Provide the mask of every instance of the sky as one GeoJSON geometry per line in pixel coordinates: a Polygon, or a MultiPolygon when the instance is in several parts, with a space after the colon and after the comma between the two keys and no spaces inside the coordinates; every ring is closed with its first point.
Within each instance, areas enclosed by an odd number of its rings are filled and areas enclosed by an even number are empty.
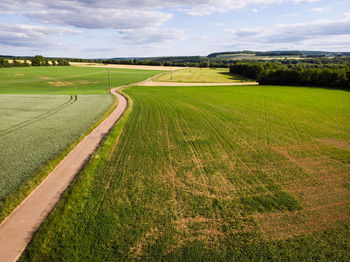
{"type": "Polygon", "coordinates": [[[214,52],[249,50],[261,51],[286,50],[350,51],[350,0],[0,0],[0,54],[22,56],[42,55],[56,57],[97,58],[171,56],[207,55],[214,52]]]}

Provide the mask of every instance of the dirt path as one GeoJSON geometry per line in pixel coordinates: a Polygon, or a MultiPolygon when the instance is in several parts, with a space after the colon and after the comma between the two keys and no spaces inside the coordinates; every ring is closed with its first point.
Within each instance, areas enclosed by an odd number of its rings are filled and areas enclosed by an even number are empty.
{"type": "Polygon", "coordinates": [[[228,86],[247,85],[259,85],[259,83],[255,82],[234,83],[192,83],[172,82],[159,82],[148,80],[138,83],[138,85],[145,86],[228,86]]]}
{"type": "Polygon", "coordinates": [[[186,68],[187,67],[167,66],[159,66],[141,65],[137,65],[117,64],[112,64],[92,63],[88,63],[74,62],[70,62],[70,65],[75,66],[93,67],[112,68],[132,69],[149,70],[157,70],[168,71],[182,69],[186,68]]]}
{"type": "Polygon", "coordinates": [[[114,111],[98,126],[77,145],[56,167],[31,193],[0,225],[0,260],[3,262],[11,261],[16,261],[20,256],[38,228],[58,202],[62,194],[72,181],[75,176],[82,168],[91,155],[99,145],[102,139],[114,125],[124,112],[127,106],[127,101],[125,97],[116,92],[116,90],[125,86],[112,89],[112,94],[118,98],[118,104],[114,111]]]}

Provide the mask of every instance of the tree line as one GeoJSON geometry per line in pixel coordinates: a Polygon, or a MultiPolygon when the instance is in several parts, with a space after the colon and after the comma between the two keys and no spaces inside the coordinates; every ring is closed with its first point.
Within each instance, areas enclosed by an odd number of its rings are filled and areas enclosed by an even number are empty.
{"type": "Polygon", "coordinates": [[[12,58],[12,63],[11,61],[10,63],[8,58],[0,57],[0,67],[18,67],[39,66],[69,66],[69,61],[66,59],[59,58],[55,59],[52,59],[46,58],[40,55],[28,59],[26,58],[21,61],[17,60],[16,58],[12,58]]]}
{"type": "Polygon", "coordinates": [[[289,63],[285,64],[278,62],[238,62],[230,66],[230,71],[231,73],[245,76],[262,84],[285,85],[308,86],[315,86],[335,88],[341,88],[350,89],[350,63],[346,60],[342,60],[342,63],[336,63],[332,62],[324,63],[307,63],[303,62],[295,63],[289,63]]]}

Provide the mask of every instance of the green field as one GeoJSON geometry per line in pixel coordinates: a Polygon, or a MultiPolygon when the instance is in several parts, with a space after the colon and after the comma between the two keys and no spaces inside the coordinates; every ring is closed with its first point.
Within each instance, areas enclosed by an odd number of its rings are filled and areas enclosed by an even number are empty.
{"type": "MultiPolygon", "coordinates": [[[[107,94],[108,83],[107,70],[102,68],[56,67],[29,67],[27,68],[1,68],[0,73],[0,173],[0,221],[6,217],[42,180],[89,130],[99,122],[117,103],[111,94],[107,94]]],[[[159,72],[154,71],[110,69],[112,87],[144,80],[159,72]]]]}
{"type": "Polygon", "coordinates": [[[197,68],[189,68],[185,69],[177,70],[172,72],[168,72],[154,79],[153,81],[166,82],[177,82],[200,83],[241,83],[249,81],[251,82],[251,80],[241,76],[230,74],[228,68],[219,69],[201,68],[203,69],[197,68]]]}
{"type": "Polygon", "coordinates": [[[76,97],[67,95],[50,96],[48,95],[0,95],[0,137],[1,141],[0,148],[0,199],[3,199],[21,184],[31,178],[31,175],[50,160],[87,132],[90,127],[100,120],[106,110],[110,107],[113,102],[113,97],[109,95],[80,95],[76,97]]]}
{"type": "Polygon", "coordinates": [[[108,71],[110,71],[111,83],[112,87],[138,82],[157,74],[162,71],[146,70],[114,69],[86,67],[65,66],[57,67],[33,67],[17,68],[2,68],[0,71],[0,94],[68,94],[72,95],[79,94],[106,94],[108,86],[108,71]]]}
{"type": "Polygon", "coordinates": [[[322,89],[270,86],[234,86],[230,87],[134,87],[125,89],[125,93],[132,98],[133,104],[99,149],[37,233],[22,256],[21,261],[127,261],[131,260],[198,261],[347,261],[350,256],[350,129],[350,96],[348,92],[322,89]]]}

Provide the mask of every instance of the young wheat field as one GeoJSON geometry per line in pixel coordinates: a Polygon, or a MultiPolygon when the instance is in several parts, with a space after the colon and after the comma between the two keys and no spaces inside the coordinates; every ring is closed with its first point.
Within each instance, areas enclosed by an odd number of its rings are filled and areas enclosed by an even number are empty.
{"type": "Polygon", "coordinates": [[[143,80],[155,74],[159,71],[136,70],[93,68],[67,67],[54,67],[3,68],[0,71],[0,202],[0,222],[4,219],[43,179],[90,129],[98,123],[116,104],[114,97],[107,93],[108,87],[108,70],[110,74],[112,87],[118,86],[143,80]]]}
{"type": "Polygon", "coordinates": [[[191,261],[247,261],[286,260],[299,261],[322,260],[346,261],[350,254],[350,121],[350,96],[349,92],[312,88],[265,86],[233,86],[229,87],[131,87],[123,91],[133,100],[127,112],[65,194],[62,200],[37,233],[22,256],[20,261],[113,261],[138,260],[191,261]]]}

